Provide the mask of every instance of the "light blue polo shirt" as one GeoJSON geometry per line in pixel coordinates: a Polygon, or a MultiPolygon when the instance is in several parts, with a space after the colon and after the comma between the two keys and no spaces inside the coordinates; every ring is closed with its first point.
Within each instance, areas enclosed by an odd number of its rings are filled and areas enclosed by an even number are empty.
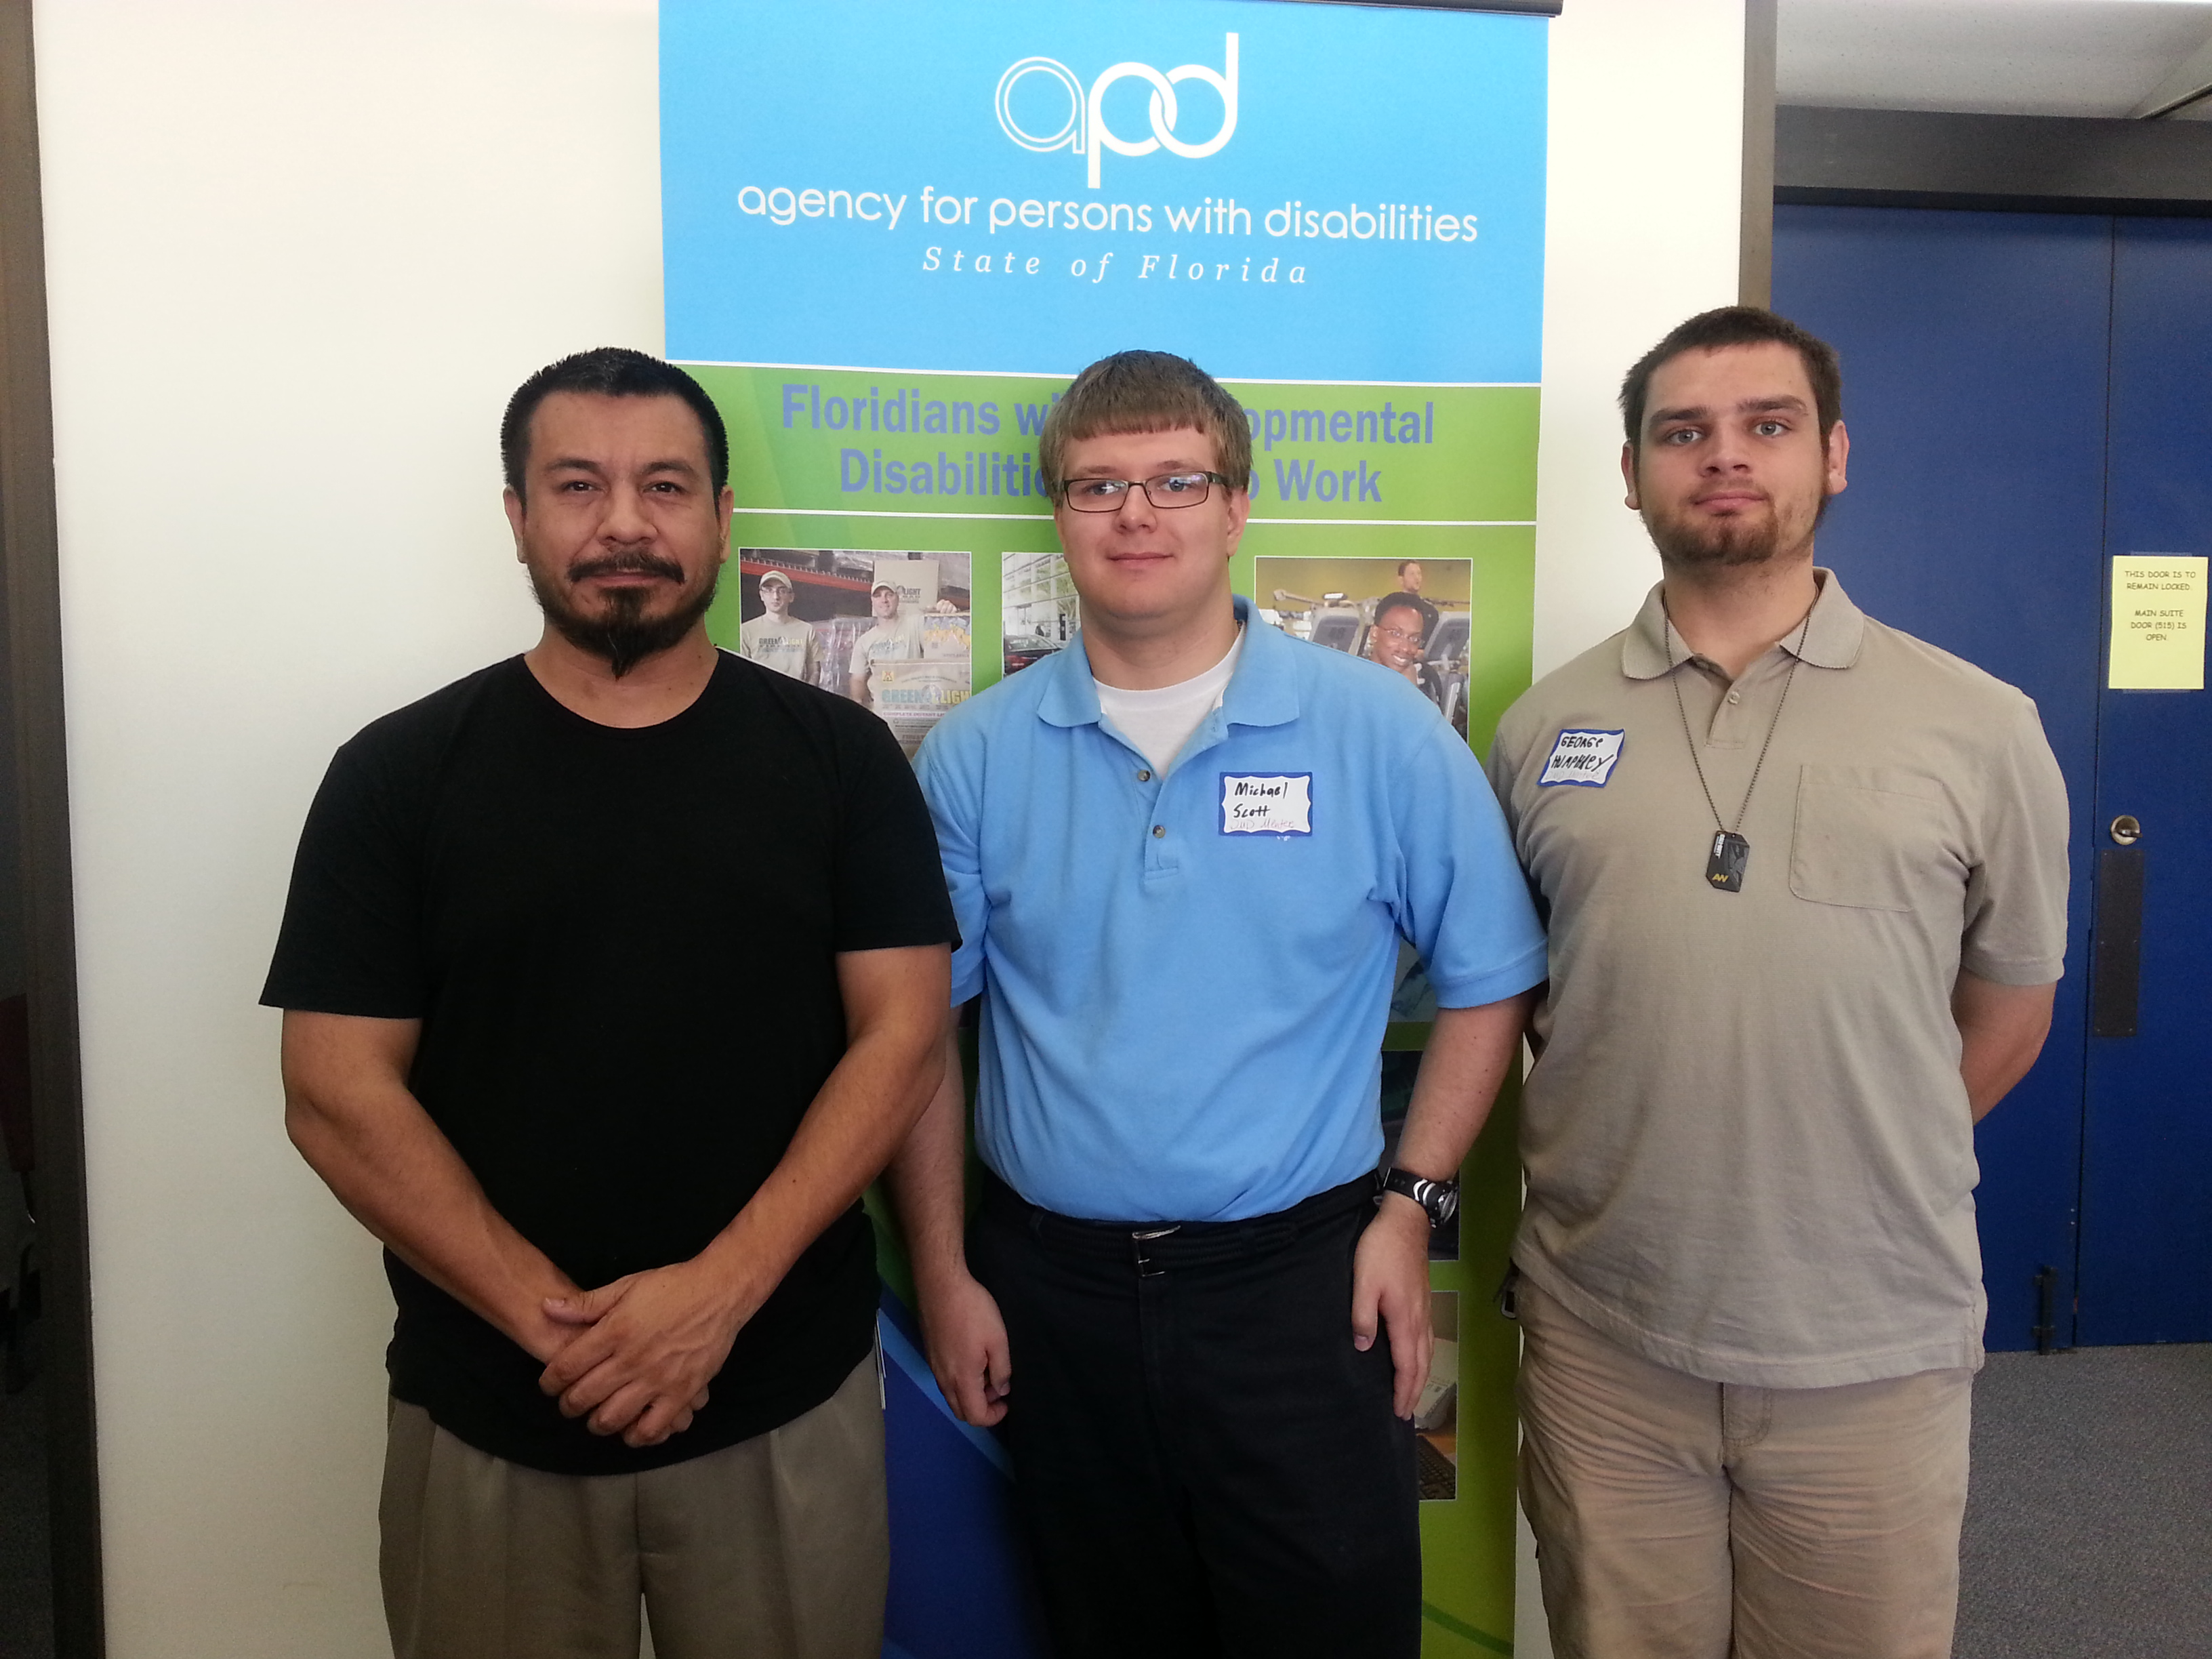
{"type": "Polygon", "coordinates": [[[952,965],[954,1004],[983,995],[976,1127],[980,1155],[1017,1192],[1049,1210],[1096,1219],[1231,1220],[1276,1212],[1375,1169],[1380,1157],[1380,1054],[1401,934],[1421,951],[1442,1006],[1474,1006],[1512,996],[1544,978],[1546,946],[1499,811],[1473,754],[1417,689],[1389,671],[1256,623],[1239,598],[1246,643],[1224,696],[1164,777],[1103,718],[1082,640],[956,708],[938,725],[918,757],[963,939],[952,965]]]}

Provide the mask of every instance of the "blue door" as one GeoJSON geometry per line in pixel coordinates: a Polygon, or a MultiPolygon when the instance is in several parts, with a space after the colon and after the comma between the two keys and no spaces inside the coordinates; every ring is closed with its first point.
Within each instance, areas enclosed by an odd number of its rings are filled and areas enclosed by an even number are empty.
{"type": "Polygon", "coordinates": [[[2066,776],[2073,810],[2068,969],[2049,1042],[2035,1071],[1981,1127],[1979,1204],[1992,1348],[2031,1347],[2045,1323],[2057,1345],[2212,1339],[2212,944],[2211,817],[2203,782],[2176,755],[2212,755],[2203,694],[2102,692],[2108,555],[2212,551],[2212,226],[2090,216],[1789,207],[1776,213],[1776,307],[1837,344],[1844,361],[1853,480],[1820,533],[1820,554],[1869,612],[1972,660],[2033,696],[2066,776]],[[2134,1036],[2090,1036],[2091,929],[2107,825],[2122,812],[2142,820],[2147,834],[2117,873],[2142,878],[2139,1015],[2134,1036]]]}
{"type": "MultiPolygon", "coordinates": [[[[2212,717],[2206,692],[2105,691],[2100,692],[2094,821],[2101,884],[2098,895],[2100,994],[2124,995],[2130,969],[2137,984],[2134,1021],[2094,1021],[2088,1042],[2077,1340],[2097,1345],[2212,1340],[2212,717]],[[2126,908],[2140,883],[2140,953],[2133,962],[2106,959],[2128,949],[2126,908]],[[2116,846],[2109,826],[2124,814],[2142,826],[2133,849],[2116,846]],[[2133,1035],[2100,1035],[2100,1025],[2132,1024],[2133,1035]]],[[[2120,219],[2114,237],[2110,436],[2105,554],[2212,554],[2212,222],[2120,219]]]]}

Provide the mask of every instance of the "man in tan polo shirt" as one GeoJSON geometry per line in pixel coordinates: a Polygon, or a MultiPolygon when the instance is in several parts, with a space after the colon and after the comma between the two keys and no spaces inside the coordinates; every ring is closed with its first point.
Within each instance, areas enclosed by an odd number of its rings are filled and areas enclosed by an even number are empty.
{"type": "Polygon", "coordinates": [[[1627,493],[1660,551],[1663,576],[1631,627],[1542,680],[1506,714],[1489,769],[1550,926],[1549,986],[1537,1013],[1522,1129],[1528,1202],[1514,1250],[1524,1337],[1522,1481],[1556,1651],[1565,1659],[1941,1659],[1951,1651],[1972,1374],[1983,1355],[1972,1127],[2027,1071],[2041,1047],[2063,960],[2067,830],[2063,785],[2029,700],[1974,667],[1863,615],[1813,555],[1825,499],[1844,489],[1848,447],[1834,352],[1771,313],[1733,307],[1684,323],[1633,368],[1623,389],[1627,493]]]}

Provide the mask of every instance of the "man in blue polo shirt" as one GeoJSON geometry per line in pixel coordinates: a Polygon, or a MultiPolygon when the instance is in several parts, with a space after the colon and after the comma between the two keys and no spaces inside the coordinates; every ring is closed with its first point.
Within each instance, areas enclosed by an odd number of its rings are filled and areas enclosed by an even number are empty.
{"type": "Polygon", "coordinates": [[[933,1370],[954,1409],[977,1425],[1003,1421],[1054,1643],[1062,1658],[1258,1652],[1410,1658],[1419,1650],[1419,1558],[1411,1413],[1429,1366],[1428,1231],[1456,1201],[1455,1175],[1515,1048],[1544,945],[1497,808],[1466,745],[1401,677],[1255,624],[1227,568],[1249,512],[1250,431],[1239,404],[1186,359],[1137,350],[1092,364],[1048,416],[1038,453],[1085,624],[1071,647],[951,713],[919,757],[961,932],[951,1000],[982,999],[976,1131],[988,1190],[963,1238],[963,1102],[957,1064],[893,1168],[933,1370]],[[1377,1201],[1379,1050],[1401,937],[1420,950],[1442,1006],[1384,1195],[1377,1201]]]}

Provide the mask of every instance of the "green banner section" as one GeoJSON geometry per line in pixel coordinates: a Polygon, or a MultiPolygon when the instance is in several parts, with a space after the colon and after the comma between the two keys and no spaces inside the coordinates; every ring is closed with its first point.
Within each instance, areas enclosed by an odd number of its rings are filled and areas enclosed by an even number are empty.
{"type": "MultiPolygon", "coordinates": [[[[732,559],[708,624],[717,643],[736,648],[743,623],[761,614],[760,576],[783,571],[797,591],[793,611],[821,635],[823,687],[850,696],[851,640],[868,623],[869,587],[889,572],[927,569],[932,601],[969,641],[967,696],[1066,642],[1079,619],[1036,465],[1036,428],[1065,381],[1042,378],[695,366],[729,424],[736,503],[732,559]]],[[[1231,567],[1232,584],[1272,625],[1376,660],[1385,609],[1419,562],[1423,596],[1464,643],[1429,653],[1442,709],[1482,754],[1504,708],[1530,682],[1534,585],[1535,388],[1231,384],[1254,422],[1254,514],[1231,567]]],[[[1511,1652],[1517,1330],[1495,1307],[1519,1205],[1517,1085],[1510,1082],[1466,1164],[1457,1255],[1431,1265],[1438,1332],[1456,1346],[1455,1403],[1423,1424],[1424,1659],[1511,1652]]],[[[912,1285],[895,1230],[872,1193],[884,1280],[911,1307],[912,1285]]],[[[1389,1025],[1385,1051],[1419,1049],[1429,1031],[1416,1015],[1389,1025]]]]}
{"type": "Polygon", "coordinates": [[[1460,1250],[1456,1261],[1431,1263],[1431,1291],[1455,1293],[1459,1368],[1455,1429],[1456,1492],[1453,1500],[1420,1504],[1424,1570],[1423,1659],[1466,1659],[1478,1652],[1510,1653],[1514,1626],[1516,1470],[1519,1436],[1514,1388],[1519,1354],[1518,1328],[1500,1313],[1497,1302],[1522,1201],[1517,1143],[1519,1084],[1516,1073],[1510,1077],[1462,1170],[1460,1250]]]}
{"type": "MultiPolygon", "coordinates": [[[[1254,522],[1231,565],[1232,584],[1239,593],[1254,596],[1256,561],[1265,557],[1471,562],[1468,736],[1478,754],[1486,753],[1498,719],[1530,680],[1534,531],[1532,526],[1305,526],[1254,522]]],[[[1060,546],[1048,515],[1024,519],[902,516],[741,511],[732,527],[733,559],[751,549],[805,553],[821,550],[918,553],[965,552],[973,557],[974,689],[979,692],[1002,677],[1002,659],[990,645],[1000,637],[1003,560],[1007,554],[1054,554],[1060,546]]],[[[717,644],[735,648],[748,587],[734,568],[726,574],[708,621],[717,644]]]]}
{"type": "MultiPolygon", "coordinates": [[[[733,482],[740,509],[1042,516],[1048,508],[1035,462],[1043,416],[1067,383],[1060,379],[784,368],[694,366],[730,426],[733,482]]],[[[1525,524],[1534,520],[1536,388],[1230,383],[1252,420],[1255,518],[1525,524]]]]}

